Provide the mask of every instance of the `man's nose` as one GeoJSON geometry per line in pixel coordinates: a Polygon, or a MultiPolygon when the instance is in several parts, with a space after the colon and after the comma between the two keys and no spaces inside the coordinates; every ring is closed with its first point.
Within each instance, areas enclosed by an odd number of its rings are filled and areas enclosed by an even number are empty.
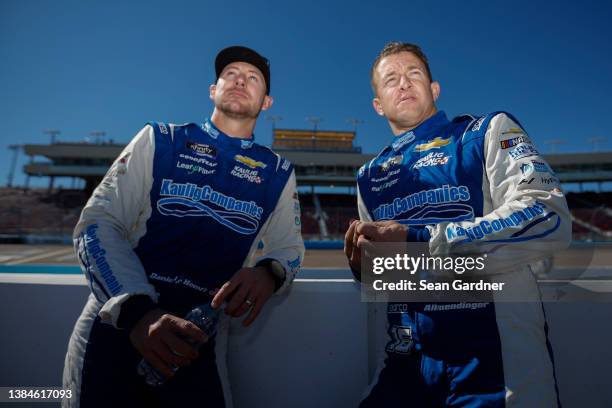
{"type": "Polygon", "coordinates": [[[403,90],[410,88],[412,85],[410,79],[407,75],[402,75],[400,78],[400,88],[403,90]]]}
{"type": "Polygon", "coordinates": [[[235,81],[237,86],[245,86],[246,82],[246,79],[244,74],[240,73],[241,74],[236,75],[235,81]]]}

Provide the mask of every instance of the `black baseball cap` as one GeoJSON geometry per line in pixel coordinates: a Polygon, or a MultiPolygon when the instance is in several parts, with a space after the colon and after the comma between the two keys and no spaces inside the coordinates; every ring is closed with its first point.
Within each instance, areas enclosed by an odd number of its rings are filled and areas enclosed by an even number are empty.
{"type": "Polygon", "coordinates": [[[266,82],[267,92],[268,95],[270,92],[270,64],[267,58],[264,57],[252,49],[242,46],[231,46],[220,51],[217,55],[215,61],[215,67],[217,80],[225,67],[229,64],[235,62],[245,62],[254,66],[260,70],[266,82]]]}

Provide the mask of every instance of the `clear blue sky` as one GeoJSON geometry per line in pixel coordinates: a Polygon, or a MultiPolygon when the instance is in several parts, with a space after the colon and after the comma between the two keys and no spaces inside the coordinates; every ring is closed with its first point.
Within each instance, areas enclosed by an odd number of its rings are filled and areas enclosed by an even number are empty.
{"type": "MultiPolygon", "coordinates": [[[[612,84],[612,1],[526,1],[504,2],[478,1],[392,1],[362,4],[355,1],[216,1],[34,1],[2,0],[0,4],[0,185],[5,185],[11,156],[7,145],[15,143],[44,143],[50,140],[42,131],[51,128],[61,130],[60,140],[79,141],[93,130],[103,130],[114,140],[127,142],[149,119],[170,122],[201,122],[212,110],[207,88],[214,79],[213,61],[217,51],[225,46],[241,44],[253,47],[271,60],[273,108],[268,113],[284,117],[278,127],[309,128],[305,116],[323,117],[320,129],[351,130],[347,117],[366,121],[358,129],[358,143],[367,152],[378,152],[392,137],[385,120],[373,114],[369,84],[369,67],[381,47],[391,39],[420,44],[430,58],[433,75],[441,83],[442,93],[437,106],[449,115],[506,110],[516,115],[543,152],[551,151],[544,141],[557,138],[566,141],[556,151],[574,152],[591,151],[590,137],[608,137],[598,150],[612,150],[610,125],[612,84]]],[[[271,122],[261,119],[256,129],[256,139],[263,144],[271,143],[271,122]]],[[[15,183],[24,183],[21,167],[26,161],[22,154],[15,183]]]]}

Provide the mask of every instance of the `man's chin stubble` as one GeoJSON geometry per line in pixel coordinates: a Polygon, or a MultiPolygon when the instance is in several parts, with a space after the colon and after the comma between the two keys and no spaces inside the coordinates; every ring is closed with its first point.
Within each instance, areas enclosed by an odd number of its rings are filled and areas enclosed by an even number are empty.
{"type": "Polygon", "coordinates": [[[231,108],[231,104],[230,103],[226,104],[220,104],[217,108],[227,116],[233,119],[256,119],[259,114],[259,110],[256,112],[252,112],[245,108],[235,109],[231,108]]]}

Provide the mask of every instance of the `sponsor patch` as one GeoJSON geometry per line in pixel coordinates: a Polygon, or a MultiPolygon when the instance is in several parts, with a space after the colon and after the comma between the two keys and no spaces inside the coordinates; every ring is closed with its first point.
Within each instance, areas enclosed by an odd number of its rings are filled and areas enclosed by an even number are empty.
{"type": "Polygon", "coordinates": [[[244,149],[250,149],[253,145],[254,141],[252,140],[243,140],[245,139],[241,140],[241,148],[244,149]]]}
{"type": "Polygon", "coordinates": [[[515,127],[516,128],[510,128],[510,129],[506,131],[501,133],[502,135],[511,134],[523,134],[525,133],[523,129],[515,127]]]}
{"type": "Polygon", "coordinates": [[[526,184],[531,184],[534,180],[536,178],[533,177],[529,178],[525,178],[520,180],[519,185],[526,184]]]}
{"type": "Polygon", "coordinates": [[[288,265],[290,269],[292,274],[294,275],[299,271],[300,265],[300,258],[299,256],[293,260],[289,260],[288,263],[288,265]]]}
{"type": "Polygon", "coordinates": [[[282,170],[287,171],[289,168],[291,163],[286,159],[284,159],[282,166],[281,165],[282,170]]]}
{"type": "Polygon", "coordinates": [[[249,182],[259,184],[264,180],[259,174],[258,170],[246,169],[240,166],[236,165],[230,173],[233,176],[238,178],[243,179],[249,182]]]}
{"type": "Polygon", "coordinates": [[[180,183],[170,179],[163,179],[159,194],[161,198],[156,202],[156,207],[160,214],[165,216],[186,217],[210,217],[221,225],[241,234],[248,235],[256,233],[259,227],[259,222],[263,215],[263,208],[253,201],[243,201],[217,191],[209,185],[199,186],[192,183],[180,183]]]}
{"type": "Polygon", "coordinates": [[[209,122],[205,122],[203,126],[204,131],[206,131],[213,139],[217,139],[219,132],[215,129],[213,128],[209,122]]]}
{"type": "Polygon", "coordinates": [[[411,142],[415,139],[415,136],[413,132],[409,132],[404,135],[398,138],[392,145],[393,150],[397,151],[407,144],[411,142]]]}
{"type": "Polygon", "coordinates": [[[439,137],[434,138],[434,139],[423,144],[419,144],[415,146],[414,151],[418,152],[422,152],[441,147],[446,146],[451,143],[451,137],[447,138],[448,139],[443,139],[439,137]]]}
{"type": "Polygon", "coordinates": [[[536,148],[532,145],[523,143],[524,144],[520,144],[513,149],[508,151],[508,153],[513,160],[518,160],[527,157],[539,155],[539,153],[536,148]]]}
{"type": "Polygon", "coordinates": [[[387,182],[379,186],[375,186],[371,187],[371,191],[375,192],[379,192],[384,190],[396,184],[399,180],[400,179],[394,179],[392,180],[387,182]]]}
{"type": "Polygon", "coordinates": [[[126,152],[121,158],[119,158],[116,164],[115,170],[117,174],[125,174],[127,170],[127,165],[131,154],[130,152],[126,152]]]}
{"type": "Polygon", "coordinates": [[[457,221],[470,220],[474,218],[473,210],[469,205],[461,203],[470,201],[470,195],[468,187],[463,185],[457,186],[445,185],[439,188],[416,192],[403,197],[397,197],[392,201],[381,205],[374,209],[373,213],[375,221],[394,219],[406,225],[421,225],[453,220],[457,221]],[[400,221],[399,216],[406,214],[400,221]]]}
{"type": "MultiPolygon", "coordinates": [[[[486,238],[488,235],[508,229],[513,229],[543,216],[547,216],[546,207],[543,203],[537,202],[536,203],[523,209],[518,210],[514,212],[507,217],[502,217],[491,220],[483,220],[473,226],[465,228],[458,225],[449,225],[446,229],[446,236],[449,241],[461,237],[465,241],[470,242],[486,238]]],[[[520,237],[516,239],[524,239],[524,237],[520,237]]]]}
{"type": "Polygon", "coordinates": [[[183,154],[179,154],[179,158],[197,163],[211,167],[216,167],[218,163],[210,161],[203,157],[194,157],[189,155],[183,154]]]}
{"type": "Polygon", "coordinates": [[[240,155],[236,155],[234,158],[237,162],[241,163],[253,169],[259,168],[263,169],[267,167],[267,165],[261,161],[257,161],[247,156],[240,155]]]}
{"type": "Polygon", "coordinates": [[[427,167],[444,165],[448,163],[449,157],[443,152],[432,152],[416,161],[414,165],[413,164],[413,169],[419,169],[423,167],[427,167]]]}
{"type": "Polygon", "coordinates": [[[211,158],[216,158],[217,154],[217,151],[215,147],[207,144],[198,143],[190,141],[186,141],[186,147],[194,152],[197,156],[205,156],[211,158]]]}
{"type": "Polygon", "coordinates": [[[550,174],[554,176],[555,174],[553,170],[544,162],[541,162],[533,160],[531,162],[533,165],[536,172],[542,173],[546,173],[550,174]]]}
{"type": "Polygon", "coordinates": [[[518,136],[513,138],[500,141],[500,147],[503,149],[508,149],[508,148],[516,146],[522,143],[527,143],[531,144],[531,140],[525,135],[521,135],[523,136],[518,136]]]}
{"type": "Polygon", "coordinates": [[[483,122],[486,117],[487,116],[482,116],[484,117],[479,118],[474,124],[470,130],[475,132],[479,130],[483,122]]]}
{"type": "Polygon", "coordinates": [[[388,158],[380,164],[380,171],[384,172],[388,171],[390,167],[400,165],[403,161],[403,155],[396,155],[398,156],[393,156],[388,158]]]}
{"type": "Polygon", "coordinates": [[[117,295],[123,287],[117,280],[113,271],[106,259],[106,251],[103,246],[97,235],[98,224],[91,224],[86,229],[86,233],[80,235],[81,239],[84,243],[86,247],[86,251],[83,251],[81,246],[82,242],[79,246],[79,255],[84,262],[87,270],[90,274],[94,273],[92,262],[95,264],[98,274],[100,274],[104,281],[108,290],[110,291],[112,295],[117,295]]]}
{"type": "Polygon", "coordinates": [[[390,328],[389,333],[392,338],[385,347],[387,352],[402,354],[410,354],[412,350],[413,346],[412,329],[410,326],[402,326],[394,325],[390,328]]]}
{"type": "Polygon", "coordinates": [[[520,167],[520,170],[523,176],[527,177],[534,173],[534,165],[531,163],[522,163],[520,167]]]}
{"type": "Polygon", "coordinates": [[[168,133],[167,127],[162,123],[158,123],[158,127],[159,127],[161,133],[167,135],[168,133]]]}
{"type": "Polygon", "coordinates": [[[399,168],[388,172],[385,176],[378,178],[372,178],[370,181],[373,183],[378,183],[387,181],[387,180],[396,175],[400,173],[401,169],[399,168]]]}
{"type": "Polygon", "coordinates": [[[180,169],[187,170],[188,174],[199,173],[203,175],[208,175],[215,174],[216,170],[217,169],[209,169],[193,163],[186,163],[179,161],[178,160],[176,167],[180,169]]]}

